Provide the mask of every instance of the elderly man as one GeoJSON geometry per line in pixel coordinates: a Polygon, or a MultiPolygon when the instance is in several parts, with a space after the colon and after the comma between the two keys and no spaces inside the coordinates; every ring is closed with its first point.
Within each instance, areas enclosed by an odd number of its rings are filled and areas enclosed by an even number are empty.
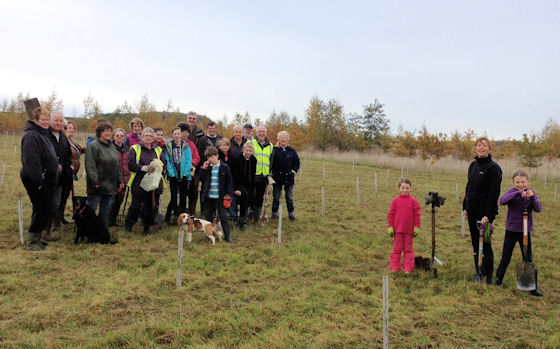
{"type": "Polygon", "coordinates": [[[43,232],[43,241],[55,241],[59,239],[59,237],[50,236],[51,226],[54,219],[55,229],[60,229],[60,222],[64,211],[59,209],[61,198],[62,187],[64,183],[72,180],[72,174],[71,159],[72,157],[70,144],[62,131],[64,126],[64,117],[62,113],[58,111],[54,111],[51,115],[48,138],[52,143],[56,153],[58,162],[58,171],[59,173],[58,180],[53,189],[53,192],[51,204],[51,213],[45,229],[43,232]]]}
{"type": "Polygon", "coordinates": [[[243,138],[244,138],[249,141],[253,139],[253,128],[251,124],[250,123],[246,123],[243,128],[243,138]]]}
{"type": "Polygon", "coordinates": [[[263,125],[259,125],[256,130],[256,137],[252,140],[254,147],[254,155],[257,159],[257,163],[255,177],[255,188],[256,194],[255,198],[254,219],[254,223],[257,223],[262,210],[262,207],[266,188],[270,180],[272,183],[272,177],[269,178],[272,158],[273,146],[266,137],[267,135],[267,128],[263,125]]]}

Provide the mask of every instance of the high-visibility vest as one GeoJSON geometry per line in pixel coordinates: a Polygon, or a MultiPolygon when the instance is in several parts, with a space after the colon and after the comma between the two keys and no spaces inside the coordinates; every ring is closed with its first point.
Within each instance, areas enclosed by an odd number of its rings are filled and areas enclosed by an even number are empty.
{"type": "Polygon", "coordinates": [[[270,171],[270,157],[272,153],[273,147],[270,143],[262,149],[256,138],[252,140],[254,147],[254,155],[257,160],[256,171],[255,175],[260,175],[267,176],[270,171]]]}
{"type": "MultiPolygon", "coordinates": [[[[140,157],[141,153],[141,146],[138,144],[134,144],[136,145],[131,146],[131,149],[134,149],[136,154],[136,163],[139,164],[140,157]]],[[[131,176],[128,182],[127,186],[131,188],[134,179],[136,175],[136,172],[131,172],[131,176]]],[[[158,159],[161,160],[160,157],[162,151],[163,150],[159,147],[154,148],[158,159]]],[[[164,188],[165,186],[165,181],[164,183],[164,188]]]]}

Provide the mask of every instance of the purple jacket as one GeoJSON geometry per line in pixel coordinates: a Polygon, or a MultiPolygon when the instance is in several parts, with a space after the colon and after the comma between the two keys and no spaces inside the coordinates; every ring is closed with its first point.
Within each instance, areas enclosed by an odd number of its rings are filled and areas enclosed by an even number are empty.
{"type": "Polygon", "coordinates": [[[499,200],[500,205],[508,205],[508,210],[506,222],[506,230],[514,232],[523,232],[523,206],[528,204],[528,230],[530,233],[533,229],[533,224],[532,211],[539,212],[541,211],[541,204],[536,193],[533,189],[527,188],[534,192],[534,196],[530,198],[522,198],[521,195],[522,191],[515,188],[510,188],[499,200]]]}

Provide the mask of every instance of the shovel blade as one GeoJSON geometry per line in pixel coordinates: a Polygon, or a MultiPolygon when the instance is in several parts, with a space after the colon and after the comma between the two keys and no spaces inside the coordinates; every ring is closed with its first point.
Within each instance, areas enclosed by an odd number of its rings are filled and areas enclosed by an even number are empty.
{"type": "Polygon", "coordinates": [[[534,263],[526,262],[519,262],[517,265],[517,287],[519,290],[528,291],[534,290],[536,288],[535,267],[534,263]]]}

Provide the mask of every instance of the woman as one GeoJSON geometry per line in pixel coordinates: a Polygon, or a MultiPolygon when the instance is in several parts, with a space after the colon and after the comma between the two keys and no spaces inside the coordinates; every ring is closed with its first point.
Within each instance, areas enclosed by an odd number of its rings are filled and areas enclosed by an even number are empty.
{"type": "MultiPolygon", "coordinates": [[[[476,222],[479,221],[483,224],[492,223],[498,213],[498,201],[502,176],[502,171],[498,164],[492,160],[490,153],[491,149],[490,141],[485,137],[479,137],[475,143],[475,148],[476,156],[474,160],[470,165],[468,171],[468,181],[466,187],[465,197],[463,203],[463,211],[464,217],[468,219],[474,258],[475,271],[477,269],[478,263],[479,241],[479,229],[476,222]]],[[[491,284],[493,272],[493,253],[491,241],[483,241],[483,258],[482,273],[486,278],[488,284],[491,284]]]]}
{"type": "MultiPolygon", "coordinates": [[[[124,144],[125,136],[125,131],[121,128],[116,128],[113,134],[113,144],[117,151],[119,166],[119,172],[123,178],[123,183],[126,184],[130,178],[130,171],[127,163],[129,147],[124,144]]],[[[117,218],[119,210],[125,196],[125,188],[123,185],[122,190],[120,187],[114,198],[110,213],[110,226],[117,226],[117,218]]]]}
{"type": "Polygon", "coordinates": [[[286,131],[280,131],[277,136],[278,142],[278,146],[274,147],[272,154],[271,169],[272,176],[274,180],[273,187],[272,217],[276,218],[278,214],[279,202],[283,186],[286,196],[286,204],[290,221],[295,221],[293,197],[294,178],[300,166],[300,162],[297,152],[293,148],[288,145],[289,139],[289,133],[286,131]]]}
{"type": "Polygon", "coordinates": [[[70,145],[71,151],[71,164],[72,176],[69,180],[64,182],[62,187],[61,202],[59,208],[58,214],[59,216],[57,220],[64,224],[70,223],[64,219],[64,212],[68,197],[73,188],[73,181],[79,180],[77,175],[80,168],[80,156],[85,152],[85,148],[76,143],[73,139],[73,137],[77,131],[76,125],[71,121],[66,121],[65,119],[64,133],[70,145]]]}
{"type": "Polygon", "coordinates": [[[44,108],[40,107],[32,110],[33,121],[28,121],[25,126],[24,131],[25,132],[21,142],[21,155],[22,167],[20,171],[20,177],[32,203],[32,209],[31,224],[28,231],[28,249],[32,251],[40,251],[45,249],[45,245],[41,243],[42,232],[46,227],[51,209],[51,199],[54,185],[58,182],[58,161],[54,147],[48,137],[48,130],[50,118],[50,113],[44,108]]]}
{"type": "Polygon", "coordinates": [[[164,146],[165,157],[168,165],[167,177],[169,182],[171,198],[167,207],[165,218],[165,222],[170,224],[171,214],[174,213],[176,218],[182,213],[186,213],[186,203],[189,183],[191,179],[192,157],[190,146],[181,139],[182,134],[180,126],[172,129],[172,140],[164,146]],[[177,194],[179,194],[179,200],[177,200],[177,194]]]}
{"type": "Polygon", "coordinates": [[[140,185],[142,179],[146,173],[152,173],[155,169],[150,164],[152,160],[157,159],[161,160],[164,164],[164,173],[166,163],[165,156],[161,156],[162,148],[152,146],[154,141],[155,134],[152,128],[147,127],[143,130],[140,143],[130,147],[127,160],[128,167],[131,173],[130,179],[128,183],[129,189],[132,195],[132,201],[126,219],[125,230],[130,233],[141,212],[142,216],[143,228],[144,234],[148,234],[151,232],[150,227],[155,224],[154,216],[157,211],[157,206],[159,202],[159,197],[163,190],[163,180],[160,180],[159,186],[155,191],[149,192],[145,191],[140,185]]]}
{"type": "Polygon", "coordinates": [[[85,163],[87,175],[87,203],[95,212],[99,205],[99,212],[98,216],[108,229],[110,224],[109,219],[110,208],[115,194],[124,187],[122,175],[119,171],[118,153],[111,142],[112,134],[112,124],[108,122],[102,122],[96,126],[96,139],[87,146],[85,158],[85,163]]]}
{"type": "Polygon", "coordinates": [[[126,137],[124,144],[126,144],[129,148],[133,145],[138,144],[140,141],[140,136],[142,133],[143,128],[144,130],[144,125],[143,121],[139,118],[133,118],[129,123],[129,127],[131,131],[126,137]]]}

